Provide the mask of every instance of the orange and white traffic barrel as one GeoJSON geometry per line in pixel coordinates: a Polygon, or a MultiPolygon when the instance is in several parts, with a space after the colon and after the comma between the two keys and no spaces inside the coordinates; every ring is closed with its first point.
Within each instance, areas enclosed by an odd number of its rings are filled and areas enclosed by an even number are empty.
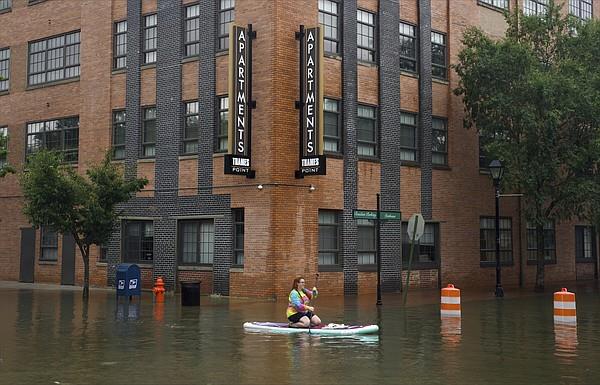
{"type": "Polygon", "coordinates": [[[448,286],[441,289],[441,317],[461,317],[461,313],[460,290],[455,288],[453,284],[448,284],[448,286]]]}
{"type": "Polygon", "coordinates": [[[562,288],[561,291],[554,293],[554,322],[562,324],[576,324],[576,301],[574,293],[568,292],[566,288],[562,288]]]}

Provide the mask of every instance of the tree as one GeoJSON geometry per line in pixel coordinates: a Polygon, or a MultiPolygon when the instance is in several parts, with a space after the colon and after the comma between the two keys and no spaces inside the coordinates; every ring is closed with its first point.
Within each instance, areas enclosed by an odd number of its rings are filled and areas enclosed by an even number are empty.
{"type": "Polygon", "coordinates": [[[86,300],[89,296],[89,254],[91,244],[102,245],[108,241],[120,214],[116,207],[119,203],[128,201],[132,194],[139,191],[149,182],[145,179],[125,180],[116,166],[112,163],[108,154],[101,163],[94,165],[86,171],[86,177],[78,174],[75,168],[63,162],[61,154],[42,150],[29,157],[20,179],[25,201],[23,212],[34,226],[47,226],[58,232],[72,235],[81,253],[84,264],[84,281],[83,296],[86,300]]]}
{"type": "Polygon", "coordinates": [[[6,135],[0,134],[0,178],[5,177],[9,173],[13,173],[15,172],[14,168],[7,163],[6,162],[8,151],[7,152],[8,136],[6,135]]]}
{"type": "Polygon", "coordinates": [[[524,215],[535,227],[537,251],[536,290],[541,291],[544,287],[544,223],[565,220],[584,213],[586,201],[594,190],[597,179],[592,178],[600,160],[600,70],[600,22],[590,21],[584,25],[561,13],[561,7],[551,1],[544,16],[524,16],[520,11],[506,16],[508,27],[505,38],[493,40],[478,29],[468,29],[463,36],[464,47],[454,68],[460,77],[459,85],[453,92],[462,97],[465,107],[465,124],[467,128],[476,127],[482,137],[489,139],[487,150],[505,164],[504,189],[524,193],[524,215]]]}

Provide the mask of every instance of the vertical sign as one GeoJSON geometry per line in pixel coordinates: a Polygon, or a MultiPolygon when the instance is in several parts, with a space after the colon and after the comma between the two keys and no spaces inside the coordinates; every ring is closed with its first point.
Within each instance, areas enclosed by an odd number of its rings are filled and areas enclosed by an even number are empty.
{"type": "Polygon", "coordinates": [[[299,168],[296,172],[296,178],[302,178],[307,175],[326,175],[326,160],[323,154],[323,113],[322,106],[323,102],[322,81],[323,45],[320,27],[309,28],[305,29],[301,24],[300,31],[297,35],[300,41],[300,100],[296,107],[300,109],[300,129],[299,168]]]}
{"type": "Polygon", "coordinates": [[[228,152],[225,156],[224,163],[224,174],[232,174],[245,175],[249,178],[254,178],[255,172],[251,168],[251,109],[255,107],[255,102],[251,100],[252,96],[251,90],[252,82],[251,76],[252,72],[252,39],[256,36],[250,24],[248,28],[232,25],[230,32],[229,65],[229,108],[228,131],[228,152]]]}

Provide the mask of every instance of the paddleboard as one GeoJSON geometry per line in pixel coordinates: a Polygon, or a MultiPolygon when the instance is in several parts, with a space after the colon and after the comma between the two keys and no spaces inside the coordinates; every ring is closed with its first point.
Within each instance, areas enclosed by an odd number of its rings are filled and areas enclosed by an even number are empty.
{"type": "Polygon", "coordinates": [[[247,322],[243,324],[244,329],[248,331],[278,333],[286,333],[290,334],[297,333],[307,333],[319,335],[351,335],[370,334],[377,333],[379,329],[378,325],[355,325],[333,324],[333,323],[321,325],[309,328],[294,328],[289,326],[289,323],[263,322],[247,322]]]}

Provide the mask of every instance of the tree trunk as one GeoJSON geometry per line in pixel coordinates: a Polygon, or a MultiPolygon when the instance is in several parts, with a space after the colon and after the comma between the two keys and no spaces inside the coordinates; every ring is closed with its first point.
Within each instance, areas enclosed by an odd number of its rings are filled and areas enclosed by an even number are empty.
{"type": "Polygon", "coordinates": [[[89,298],[89,246],[85,246],[84,249],[85,251],[82,255],[84,263],[84,273],[83,292],[83,296],[84,300],[90,299],[89,298]]]}
{"type": "Polygon", "coordinates": [[[545,268],[544,237],[544,225],[536,225],[536,242],[537,252],[536,254],[537,258],[536,281],[534,290],[537,292],[544,292],[544,272],[545,268]]]}

